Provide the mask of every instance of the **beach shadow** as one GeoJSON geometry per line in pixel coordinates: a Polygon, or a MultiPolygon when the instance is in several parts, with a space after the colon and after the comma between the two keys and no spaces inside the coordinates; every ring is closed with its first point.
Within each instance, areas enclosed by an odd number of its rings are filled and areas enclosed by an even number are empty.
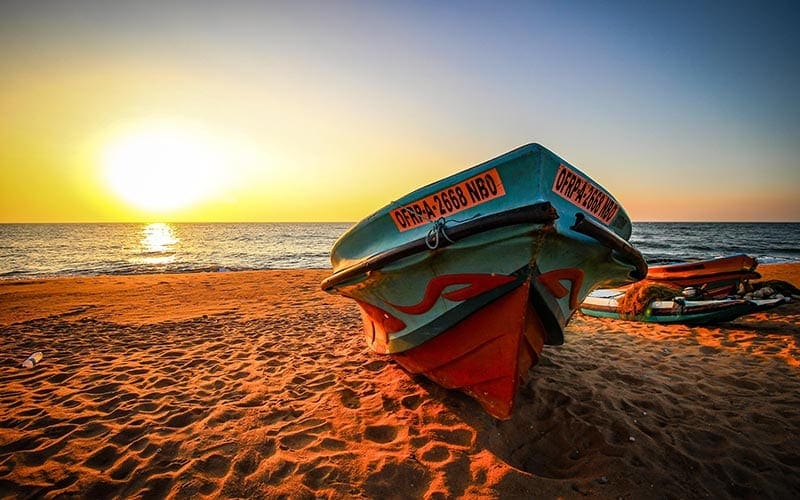
{"type": "Polygon", "coordinates": [[[602,411],[589,402],[581,401],[564,392],[543,387],[537,387],[536,379],[532,377],[520,387],[511,418],[507,420],[499,420],[492,417],[471,397],[457,390],[445,389],[419,375],[413,378],[431,399],[437,400],[475,432],[475,447],[489,451],[497,458],[517,470],[543,478],[562,479],[581,477],[599,478],[608,461],[624,453],[624,445],[630,437],[627,429],[623,426],[612,423],[604,427],[593,425],[580,416],[588,413],[602,411]]]}
{"type": "Polygon", "coordinates": [[[770,315],[762,313],[738,318],[733,321],[720,326],[759,333],[800,336],[800,314],[784,315],[770,315]]]}
{"type": "Polygon", "coordinates": [[[750,357],[770,358],[779,360],[791,366],[800,366],[800,303],[790,303],[768,311],[756,313],[738,318],[732,321],[716,325],[699,326],[689,328],[687,337],[701,346],[701,350],[725,350],[732,353],[738,352],[750,357]]]}

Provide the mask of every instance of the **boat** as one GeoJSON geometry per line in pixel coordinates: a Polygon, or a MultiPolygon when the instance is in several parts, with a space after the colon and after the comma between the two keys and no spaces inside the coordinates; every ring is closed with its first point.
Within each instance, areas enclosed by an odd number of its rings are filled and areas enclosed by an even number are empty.
{"type": "Polygon", "coordinates": [[[648,268],[640,252],[630,245],[631,222],[616,198],[580,170],[539,144],[530,144],[416,190],[387,205],[353,226],[335,242],[331,252],[332,274],[321,283],[322,290],[353,299],[360,309],[367,344],[375,353],[388,355],[411,374],[422,374],[447,389],[458,389],[475,398],[489,414],[502,420],[510,417],[520,379],[537,361],[544,345],[562,344],[564,327],[583,299],[593,288],[631,283],[644,277],[648,268]]]}
{"type": "Polygon", "coordinates": [[[580,309],[582,313],[592,317],[609,318],[653,323],[699,325],[715,324],[730,321],[742,316],[774,307],[788,301],[783,296],[779,297],[759,300],[755,299],[733,298],[705,300],[689,300],[683,297],[676,297],[670,300],[652,300],[641,314],[630,315],[620,312],[619,301],[626,293],[626,289],[599,289],[590,293],[581,305],[580,309]]]}
{"type": "Polygon", "coordinates": [[[690,287],[695,289],[699,297],[708,298],[723,298],[736,293],[741,285],[762,276],[755,270],[758,264],[756,259],[748,255],[740,254],[727,257],[662,265],[650,265],[646,281],[671,285],[685,288],[690,287]]]}

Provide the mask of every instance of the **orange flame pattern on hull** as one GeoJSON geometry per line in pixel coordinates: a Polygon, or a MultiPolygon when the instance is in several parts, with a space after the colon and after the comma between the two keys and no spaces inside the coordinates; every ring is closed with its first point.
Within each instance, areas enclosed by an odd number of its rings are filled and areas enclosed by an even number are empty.
{"type": "Polygon", "coordinates": [[[430,280],[426,287],[423,299],[417,304],[409,306],[403,306],[391,304],[394,308],[404,313],[417,315],[422,314],[431,309],[440,295],[449,300],[456,301],[463,301],[515,280],[514,276],[484,274],[452,274],[438,276],[430,280]],[[442,291],[446,288],[454,285],[469,285],[457,290],[442,295],[442,291]]]}
{"type": "Polygon", "coordinates": [[[578,268],[569,268],[565,269],[558,269],[539,275],[538,279],[554,297],[562,298],[569,293],[569,308],[575,310],[579,304],[578,295],[584,279],[585,274],[583,270],[578,268]],[[571,288],[568,290],[564,285],[559,282],[563,280],[571,282],[571,288]]]}

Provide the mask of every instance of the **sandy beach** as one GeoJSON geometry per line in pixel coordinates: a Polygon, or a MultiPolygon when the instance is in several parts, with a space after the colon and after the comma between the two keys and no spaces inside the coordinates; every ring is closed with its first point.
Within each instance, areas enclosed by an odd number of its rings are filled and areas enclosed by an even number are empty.
{"type": "MultiPolygon", "coordinates": [[[[563,346],[545,348],[541,362],[533,368],[520,392],[512,420],[492,420],[471,398],[409,375],[389,360],[370,354],[361,335],[361,319],[354,303],[319,291],[319,282],[330,273],[320,270],[91,277],[25,281],[0,281],[0,387],[0,497],[78,497],[417,498],[486,497],[513,498],[597,497],[604,498],[798,498],[800,487],[800,301],[713,327],[665,326],[591,318],[577,313],[568,327],[563,346]],[[19,366],[34,351],[43,351],[44,359],[32,369],[19,366]]],[[[784,279],[800,287],[800,264],[759,266],[764,279],[784,279]]]]}

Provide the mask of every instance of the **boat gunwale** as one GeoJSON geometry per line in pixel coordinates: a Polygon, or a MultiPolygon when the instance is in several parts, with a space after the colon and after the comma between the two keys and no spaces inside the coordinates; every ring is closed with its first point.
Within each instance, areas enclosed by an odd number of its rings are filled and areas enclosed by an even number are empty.
{"type": "Polygon", "coordinates": [[[747,254],[739,253],[716,258],[691,260],[661,263],[654,261],[649,262],[652,271],[669,273],[685,271],[694,271],[708,269],[717,269],[728,263],[743,262],[737,267],[744,271],[754,271],[758,265],[758,259],[747,254]],[[753,261],[748,265],[743,265],[747,261],[753,261]]]}
{"type": "MultiPolygon", "coordinates": [[[[551,223],[559,217],[555,207],[548,201],[544,201],[501,212],[491,214],[465,222],[447,229],[446,237],[439,239],[439,243],[436,249],[445,247],[462,239],[487,231],[503,227],[528,223],[535,223],[544,224],[551,223]]],[[[426,250],[431,251],[427,236],[387,250],[366,258],[355,264],[338,271],[322,281],[321,286],[322,290],[327,291],[356,276],[382,267],[401,259],[426,250]]]]}
{"type": "Polygon", "coordinates": [[[641,252],[634,247],[627,241],[612,231],[588,218],[582,212],[577,213],[575,223],[569,228],[575,231],[593,238],[608,248],[618,253],[623,261],[637,268],[629,274],[631,277],[637,280],[644,279],[648,273],[648,266],[641,252]]]}

